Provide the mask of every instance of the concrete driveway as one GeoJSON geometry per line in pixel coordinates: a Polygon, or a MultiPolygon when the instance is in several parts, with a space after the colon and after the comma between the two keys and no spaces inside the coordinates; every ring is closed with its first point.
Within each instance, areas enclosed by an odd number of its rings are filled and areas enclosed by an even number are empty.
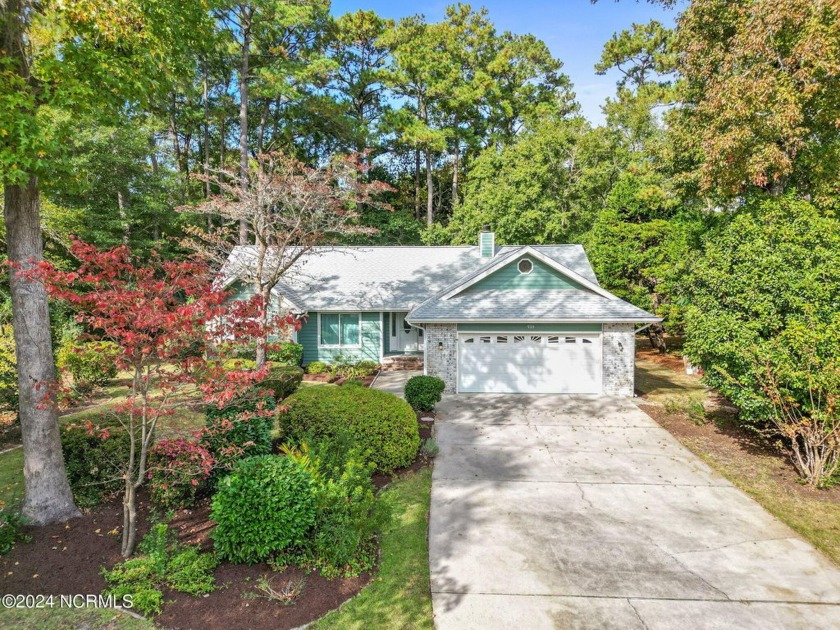
{"type": "Polygon", "coordinates": [[[441,450],[434,467],[430,527],[430,562],[435,622],[439,629],[619,628],[623,629],[770,628],[840,628],[840,569],[685,449],[629,400],[556,396],[462,395],[446,397],[438,407],[436,430],[441,450]]]}

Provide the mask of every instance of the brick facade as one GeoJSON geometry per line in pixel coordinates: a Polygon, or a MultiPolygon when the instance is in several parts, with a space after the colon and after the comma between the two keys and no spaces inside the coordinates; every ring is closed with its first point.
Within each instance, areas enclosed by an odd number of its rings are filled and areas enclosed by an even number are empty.
{"type": "Polygon", "coordinates": [[[446,384],[445,393],[455,393],[457,385],[457,365],[458,345],[457,328],[455,324],[427,324],[425,328],[425,341],[426,347],[425,366],[427,374],[441,378],[446,384]]]}
{"type": "Polygon", "coordinates": [[[635,342],[634,324],[605,324],[603,326],[602,344],[603,348],[603,368],[602,387],[604,395],[633,397],[634,391],[635,342]]]}

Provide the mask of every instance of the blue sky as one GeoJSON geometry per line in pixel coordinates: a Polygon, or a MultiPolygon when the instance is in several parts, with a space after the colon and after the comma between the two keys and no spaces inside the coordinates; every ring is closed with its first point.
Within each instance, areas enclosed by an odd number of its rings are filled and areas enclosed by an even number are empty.
{"type": "MultiPolygon", "coordinates": [[[[595,123],[603,122],[601,106],[606,98],[614,94],[618,73],[599,76],[595,74],[594,65],[600,57],[602,46],[614,33],[629,27],[634,22],[646,22],[654,18],[670,25],[677,13],[646,2],[602,0],[592,5],[589,0],[487,0],[483,2],[471,2],[473,7],[485,6],[489,11],[490,17],[499,31],[509,30],[515,33],[532,33],[547,44],[555,57],[564,63],[564,70],[571,78],[584,115],[595,123]]],[[[429,21],[438,21],[443,17],[446,6],[455,2],[412,2],[393,0],[332,0],[332,12],[336,15],[361,9],[375,11],[382,16],[396,19],[407,15],[424,14],[429,21]]]]}

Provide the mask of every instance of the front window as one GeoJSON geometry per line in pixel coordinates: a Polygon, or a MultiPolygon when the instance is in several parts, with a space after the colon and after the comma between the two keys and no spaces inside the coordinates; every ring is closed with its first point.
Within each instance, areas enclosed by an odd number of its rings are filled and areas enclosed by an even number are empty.
{"type": "Polygon", "coordinates": [[[320,313],[319,344],[323,346],[361,346],[361,313],[320,313]]]}

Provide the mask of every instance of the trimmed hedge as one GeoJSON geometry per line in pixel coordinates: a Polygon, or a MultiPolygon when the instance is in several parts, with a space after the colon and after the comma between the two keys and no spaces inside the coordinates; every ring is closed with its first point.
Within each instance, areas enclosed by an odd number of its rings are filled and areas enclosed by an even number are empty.
{"type": "Polygon", "coordinates": [[[212,503],[212,518],[217,524],[212,534],[215,550],[219,556],[232,562],[253,563],[264,561],[284,550],[302,547],[308,542],[307,536],[315,521],[316,508],[314,483],[311,474],[306,469],[291,458],[268,455],[239,460],[234,466],[231,474],[222,480],[212,503]]]}
{"type": "Polygon", "coordinates": [[[420,441],[415,413],[406,402],[386,392],[360,387],[313,387],[298,391],[283,402],[287,409],[279,415],[280,428],[286,440],[298,444],[304,441],[336,437],[343,431],[348,431],[359,446],[366,450],[366,461],[373,463],[378,471],[386,473],[411,464],[416,456],[420,441]]]}
{"type": "Polygon", "coordinates": [[[437,403],[441,400],[441,396],[445,388],[445,384],[443,380],[434,376],[424,376],[414,376],[407,381],[404,390],[405,400],[410,404],[413,409],[427,412],[432,411],[437,403]]]}

